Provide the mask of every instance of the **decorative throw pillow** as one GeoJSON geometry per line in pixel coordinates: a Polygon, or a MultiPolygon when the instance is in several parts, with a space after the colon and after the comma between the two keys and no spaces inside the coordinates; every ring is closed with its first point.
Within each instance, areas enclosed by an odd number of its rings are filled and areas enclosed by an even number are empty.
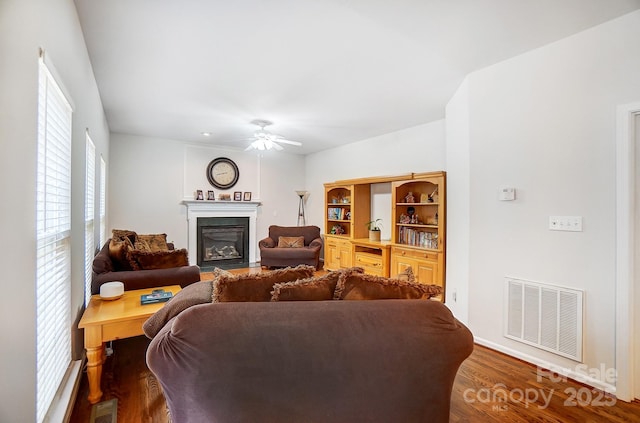
{"type": "Polygon", "coordinates": [[[213,281],[202,281],[188,285],[174,296],[159,310],[151,316],[147,320],[143,325],[143,330],[146,336],[151,339],[156,336],[159,331],[164,327],[167,322],[188,308],[192,306],[200,304],[211,303],[212,295],[212,285],[213,281]]]}
{"type": "Polygon", "coordinates": [[[427,299],[442,293],[442,287],[435,285],[428,285],[424,284],[407,282],[396,279],[392,279],[376,276],[351,272],[342,274],[338,280],[334,295],[334,299],[339,300],[363,300],[386,299],[427,299]]]}
{"type": "Polygon", "coordinates": [[[230,276],[221,276],[213,288],[213,292],[212,296],[213,302],[247,302],[270,301],[273,285],[277,283],[288,282],[311,277],[314,273],[316,267],[305,265],[300,265],[294,268],[289,267],[275,270],[258,273],[252,273],[230,276]]]}
{"type": "Polygon", "coordinates": [[[214,287],[217,284],[219,279],[223,276],[227,276],[231,277],[235,275],[234,274],[223,269],[216,267],[212,270],[213,278],[212,283],[214,287]]]}
{"type": "MultiPolygon", "coordinates": [[[[167,235],[163,233],[164,234],[138,234],[136,241],[144,248],[140,248],[142,249],[148,248],[148,251],[154,252],[159,251],[165,251],[169,250],[166,239],[167,235]]],[[[138,244],[134,244],[137,248],[138,248],[138,244]]]]}
{"type": "Polygon", "coordinates": [[[188,265],[188,251],[184,249],[151,252],[138,250],[133,249],[129,251],[127,255],[130,264],[133,270],[142,270],[163,269],[179,267],[188,265]]]}
{"type": "Polygon", "coordinates": [[[138,239],[135,243],[134,245],[134,249],[140,251],[151,252],[151,249],[149,245],[146,241],[138,239]]]}
{"type": "Polygon", "coordinates": [[[335,288],[340,275],[346,271],[353,271],[363,273],[364,269],[360,267],[332,271],[322,276],[296,280],[292,282],[278,283],[273,286],[271,301],[313,301],[332,300],[334,295],[335,288]]]}
{"type": "Polygon", "coordinates": [[[120,238],[112,238],[109,245],[109,255],[113,263],[114,267],[116,271],[121,271],[132,270],[132,267],[130,263],[128,257],[128,253],[133,249],[133,245],[128,237],[124,237],[120,238]]]}
{"type": "Polygon", "coordinates": [[[133,245],[135,242],[137,237],[137,233],[133,231],[129,230],[112,229],[112,239],[119,240],[121,240],[125,238],[128,238],[131,242],[133,245]]]}
{"type": "Polygon", "coordinates": [[[403,271],[396,276],[396,279],[413,283],[416,282],[415,276],[414,274],[411,266],[407,266],[403,271]]]}
{"type": "Polygon", "coordinates": [[[287,237],[279,236],[278,239],[278,248],[300,248],[304,247],[304,236],[294,237],[287,237]]]}

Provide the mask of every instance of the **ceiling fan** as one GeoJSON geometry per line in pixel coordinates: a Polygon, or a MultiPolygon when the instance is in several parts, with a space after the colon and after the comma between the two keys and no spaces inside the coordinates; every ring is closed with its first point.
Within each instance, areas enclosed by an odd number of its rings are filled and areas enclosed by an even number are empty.
{"type": "Polygon", "coordinates": [[[279,151],[284,149],[280,144],[287,144],[301,147],[302,143],[295,141],[288,140],[279,135],[273,134],[264,128],[274,123],[272,121],[258,119],[251,122],[251,123],[259,127],[260,129],[256,131],[251,139],[253,140],[249,146],[244,151],[255,149],[256,150],[269,150],[274,149],[279,151]]]}

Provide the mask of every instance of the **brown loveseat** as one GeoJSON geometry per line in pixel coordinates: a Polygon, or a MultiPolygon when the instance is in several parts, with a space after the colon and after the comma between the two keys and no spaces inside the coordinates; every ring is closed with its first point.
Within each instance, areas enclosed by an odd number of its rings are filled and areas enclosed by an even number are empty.
{"type": "Polygon", "coordinates": [[[320,234],[320,228],[316,226],[287,227],[273,225],[269,227],[269,236],[259,242],[259,246],[262,266],[271,267],[279,267],[296,266],[302,264],[310,265],[318,269],[320,265],[320,254],[323,244],[320,234]],[[301,237],[300,243],[296,244],[292,242],[297,237],[301,237]]]}
{"type": "MultiPolygon", "coordinates": [[[[173,423],[228,422],[303,422],[307,423],[396,422],[448,422],[453,381],[460,365],[473,349],[473,336],[441,302],[424,299],[381,299],[362,301],[351,301],[358,283],[379,285],[380,278],[352,273],[339,277],[335,291],[336,278],[328,275],[306,284],[303,294],[317,299],[335,296],[336,300],[300,301],[301,297],[285,290],[299,287],[304,281],[276,284],[270,301],[257,298],[233,299],[229,288],[244,296],[250,279],[236,276],[228,280],[220,277],[215,283],[201,282],[188,287],[145,323],[145,334],[153,338],[147,350],[147,364],[161,383],[173,423]],[[210,302],[212,296],[219,301],[226,295],[228,302],[210,302]],[[227,284],[226,291],[220,289],[220,284],[227,284]]],[[[428,299],[430,290],[403,285],[397,281],[389,281],[390,295],[416,295],[428,299]]],[[[255,285],[261,289],[275,278],[267,275],[255,285]]]]}
{"type": "MultiPolygon", "coordinates": [[[[198,266],[183,266],[161,269],[139,270],[120,270],[110,255],[109,248],[111,239],[109,239],[93,260],[93,271],[91,287],[91,294],[98,294],[103,283],[113,281],[120,281],[124,283],[125,290],[143,289],[161,286],[175,285],[179,285],[183,287],[200,280],[200,270],[198,266]]],[[[172,244],[168,243],[170,249],[174,248],[172,244]]]]}

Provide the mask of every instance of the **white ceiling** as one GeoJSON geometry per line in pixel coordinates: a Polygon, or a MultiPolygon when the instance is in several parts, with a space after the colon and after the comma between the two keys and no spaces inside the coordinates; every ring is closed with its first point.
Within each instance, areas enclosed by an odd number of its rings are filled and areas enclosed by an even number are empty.
{"type": "Polygon", "coordinates": [[[275,124],[267,129],[287,138],[303,142],[303,147],[285,146],[287,152],[306,154],[444,118],[444,107],[467,73],[554,41],[640,8],[639,0],[229,0],[75,0],[111,132],[132,134],[244,148],[256,127],[249,123],[254,119],[270,119],[275,124]],[[200,134],[204,131],[213,133],[208,139],[200,134]]]}

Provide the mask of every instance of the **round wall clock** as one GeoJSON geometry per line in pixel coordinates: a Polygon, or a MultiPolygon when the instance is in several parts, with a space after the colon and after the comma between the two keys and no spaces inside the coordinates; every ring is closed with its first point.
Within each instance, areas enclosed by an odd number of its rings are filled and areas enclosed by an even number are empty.
{"type": "Polygon", "coordinates": [[[211,161],[207,167],[207,180],[215,187],[221,189],[230,189],[238,182],[239,176],[239,171],[235,162],[228,158],[220,157],[211,161]]]}

